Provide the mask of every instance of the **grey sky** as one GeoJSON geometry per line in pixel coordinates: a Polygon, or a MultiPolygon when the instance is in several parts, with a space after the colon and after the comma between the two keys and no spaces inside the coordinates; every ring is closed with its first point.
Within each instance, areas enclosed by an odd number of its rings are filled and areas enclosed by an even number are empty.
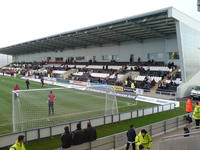
{"type": "Polygon", "coordinates": [[[197,0],[0,0],[0,21],[1,19],[0,28],[0,47],[3,47],[27,41],[36,39],[55,34],[96,24],[97,24],[117,19],[135,15],[167,7],[172,6],[189,15],[199,20],[200,20],[200,14],[197,10],[197,0]]]}

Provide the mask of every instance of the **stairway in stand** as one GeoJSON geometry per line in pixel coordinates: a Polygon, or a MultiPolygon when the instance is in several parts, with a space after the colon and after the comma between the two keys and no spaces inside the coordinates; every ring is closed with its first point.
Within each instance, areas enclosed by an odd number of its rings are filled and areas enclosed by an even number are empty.
{"type": "MultiPolygon", "coordinates": [[[[174,70],[162,80],[161,79],[160,83],[164,83],[168,78],[170,76],[175,74],[179,71],[180,67],[179,69],[178,67],[174,70]]],[[[158,88],[159,82],[158,83],[157,82],[155,86],[151,88],[150,93],[156,93],[156,92],[158,88]]]]}

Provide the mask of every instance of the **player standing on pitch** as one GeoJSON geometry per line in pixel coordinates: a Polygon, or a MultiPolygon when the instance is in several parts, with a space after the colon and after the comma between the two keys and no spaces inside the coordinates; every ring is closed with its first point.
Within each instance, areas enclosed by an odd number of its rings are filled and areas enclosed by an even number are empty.
{"type": "Polygon", "coordinates": [[[54,114],[54,106],[55,96],[51,90],[50,92],[48,101],[49,111],[49,115],[51,115],[51,111],[53,116],[54,114]]]}

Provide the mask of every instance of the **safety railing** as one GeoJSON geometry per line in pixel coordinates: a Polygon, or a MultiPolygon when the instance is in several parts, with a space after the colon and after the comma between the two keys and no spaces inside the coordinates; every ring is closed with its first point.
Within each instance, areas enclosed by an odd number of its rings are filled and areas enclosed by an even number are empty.
{"type": "MultiPolygon", "coordinates": [[[[78,150],[76,149],[83,150],[94,150],[92,149],[99,150],[103,150],[120,148],[124,146],[127,142],[127,134],[126,136],[127,131],[126,131],[124,132],[123,132],[109,136],[97,139],[96,141],[85,143],[81,145],[75,146],[70,147],[72,148],[65,149],[68,150],[78,150]]],[[[145,126],[137,128],[136,127],[136,132],[137,134],[142,130],[140,129],[144,129],[152,136],[154,136],[164,134],[168,132],[183,126],[187,124],[186,120],[184,119],[184,115],[180,115],[182,116],[179,116],[166,120],[155,123],[145,126]]],[[[61,148],[56,149],[59,150],[61,150],[61,148]]]]}
{"type": "MultiPolygon", "coordinates": [[[[56,125],[52,126],[34,129],[24,131],[20,132],[12,133],[0,136],[0,148],[8,146],[14,143],[19,135],[25,135],[27,141],[30,141],[39,139],[53,136],[62,134],[63,133],[63,129],[65,126],[69,126],[70,131],[74,131],[76,128],[76,124],[81,122],[82,128],[86,128],[86,127],[88,120],[88,119],[86,120],[82,120],[66,123],[56,125]]],[[[159,105],[147,108],[141,109],[136,110],[128,112],[124,112],[117,114],[107,116],[103,116],[95,118],[89,119],[90,120],[93,126],[95,126],[95,127],[113,123],[136,118],[145,116],[153,114],[170,110],[175,109],[175,104],[168,104],[166,105],[159,105]]],[[[151,133],[156,133],[157,131],[156,129],[154,132],[153,127],[151,133]]]]}
{"type": "Polygon", "coordinates": [[[187,136],[190,135],[198,135],[196,134],[200,135],[200,131],[195,131],[197,132],[193,132],[184,134],[177,134],[175,135],[162,138],[162,140],[170,139],[174,138],[187,136]]]}
{"type": "Polygon", "coordinates": [[[193,135],[200,135],[200,129],[195,129],[200,127],[195,127],[197,126],[191,128],[191,132],[190,133],[180,134],[176,134],[171,136],[163,137],[162,140],[171,139],[179,137],[181,137],[193,135]]]}

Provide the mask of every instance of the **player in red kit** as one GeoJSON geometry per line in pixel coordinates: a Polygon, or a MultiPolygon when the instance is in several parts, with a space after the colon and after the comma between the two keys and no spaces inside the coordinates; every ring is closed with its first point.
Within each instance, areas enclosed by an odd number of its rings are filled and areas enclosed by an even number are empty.
{"type": "MultiPolygon", "coordinates": [[[[14,86],[14,91],[20,90],[19,86],[16,84],[15,88],[14,86]]],[[[15,101],[18,97],[18,93],[16,92],[14,92],[14,95],[15,101]]]]}
{"type": "Polygon", "coordinates": [[[19,86],[17,84],[14,88],[14,91],[19,90],[20,90],[19,86]]]}
{"type": "Polygon", "coordinates": [[[49,111],[49,115],[51,115],[51,112],[53,116],[54,112],[54,106],[55,96],[51,90],[50,92],[48,101],[49,111]]]}

